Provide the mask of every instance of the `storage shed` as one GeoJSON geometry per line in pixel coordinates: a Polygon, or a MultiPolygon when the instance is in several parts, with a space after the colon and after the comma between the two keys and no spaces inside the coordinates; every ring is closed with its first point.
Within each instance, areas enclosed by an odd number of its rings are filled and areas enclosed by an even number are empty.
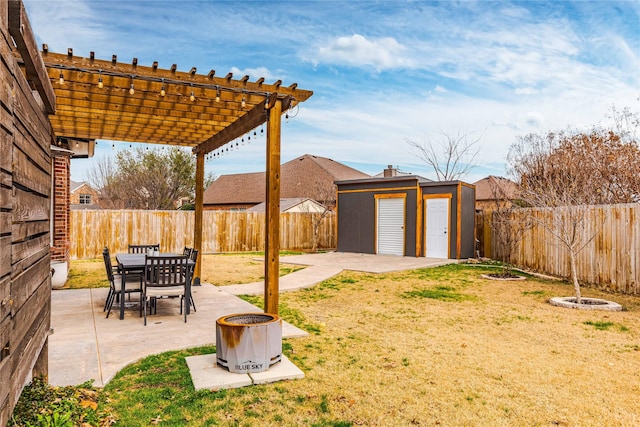
{"type": "Polygon", "coordinates": [[[336,251],[376,254],[457,259],[474,257],[475,195],[475,186],[461,181],[435,182],[413,175],[395,177],[337,181],[338,242],[336,251]]]}

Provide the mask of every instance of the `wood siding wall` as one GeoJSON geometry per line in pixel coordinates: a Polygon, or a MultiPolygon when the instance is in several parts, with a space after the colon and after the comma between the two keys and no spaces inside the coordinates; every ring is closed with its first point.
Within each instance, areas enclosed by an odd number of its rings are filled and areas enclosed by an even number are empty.
{"type": "MultiPolygon", "coordinates": [[[[194,224],[194,211],[99,210],[71,211],[70,232],[71,249],[70,259],[98,258],[106,245],[114,253],[127,251],[128,244],[160,243],[161,250],[181,253],[184,246],[193,246],[194,224]]],[[[265,213],[221,211],[203,211],[203,253],[213,253],[259,251],[264,251],[265,213]]],[[[312,218],[318,218],[320,214],[301,213],[283,213],[280,217],[280,242],[281,250],[311,250],[313,233],[312,218]]],[[[319,232],[319,249],[336,248],[336,231],[337,223],[335,214],[329,214],[322,220],[319,232]]]]}
{"type": "MultiPolygon", "coordinates": [[[[0,0],[0,426],[5,426],[25,384],[33,374],[47,375],[47,339],[50,327],[51,297],[49,241],[49,227],[51,180],[51,158],[50,154],[51,128],[41,100],[36,100],[12,50],[15,40],[18,45],[17,51],[25,63],[34,63],[39,56],[36,51],[24,49],[25,37],[35,44],[22,4],[18,1],[0,0]]],[[[46,79],[39,85],[51,85],[46,79]]]]}
{"type": "MultiPolygon", "coordinates": [[[[617,205],[588,207],[588,215],[582,232],[585,239],[597,232],[595,237],[577,257],[579,282],[594,284],[602,289],[629,294],[640,294],[640,204],[623,204],[617,205]]],[[[511,262],[516,265],[552,275],[563,277],[570,277],[569,257],[566,250],[557,244],[553,237],[541,226],[536,226],[527,232],[515,251],[510,256],[511,262]]],[[[484,248],[485,255],[499,260],[502,249],[491,229],[489,218],[490,212],[486,212],[477,216],[477,236],[484,248]]],[[[540,217],[550,213],[534,209],[533,214],[540,217]]],[[[519,218],[517,213],[513,219],[519,218]]]]}

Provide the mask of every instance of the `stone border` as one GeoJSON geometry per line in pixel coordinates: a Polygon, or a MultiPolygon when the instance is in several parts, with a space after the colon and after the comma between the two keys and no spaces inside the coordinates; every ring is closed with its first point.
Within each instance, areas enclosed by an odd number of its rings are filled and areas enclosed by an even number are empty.
{"type": "Polygon", "coordinates": [[[591,310],[614,311],[622,311],[622,306],[618,303],[596,298],[581,298],[583,304],[576,304],[576,297],[554,297],[549,300],[549,304],[560,307],[584,310],[591,310]]]}

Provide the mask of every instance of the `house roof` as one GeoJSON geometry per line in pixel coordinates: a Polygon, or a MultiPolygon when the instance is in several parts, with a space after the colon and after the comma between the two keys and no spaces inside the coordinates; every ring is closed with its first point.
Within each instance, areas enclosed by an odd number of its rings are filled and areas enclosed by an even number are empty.
{"type": "MultiPolygon", "coordinates": [[[[280,200],[280,211],[285,212],[307,201],[318,206],[321,210],[323,207],[317,202],[309,198],[284,198],[280,200]]],[[[247,208],[247,212],[265,212],[267,203],[263,202],[248,209],[247,208]]]]}
{"type": "Polygon", "coordinates": [[[483,200],[495,200],[497,194],[499,198],[514,199],[517,193],[517,185],[512,181],[504,177],[494,176],[490,175],[474,183],[476,187],[476,200],[480,201],[483,200]]]}
{"type": "MultiPolygon", "coordinates": [[[[369,178],[370,176],[357,170],[328,158],[306,154],[281,165],[280,194],[282,198],[309,198],[320,201],[327,200],[334,197],[334,181],[339,180],[369,178]]],[[[204,192],[204,205],[240,204],[257,204],[265,201],[265,172],[255,172],[242,174],[222,175],[211,184],[204,192]]]]}
{"type": "Polygon", "coordinates": [[[73,193],[77,191],[81,188],[86,186],[89,190],[90,189],[92,188],[85,182],[76,182],[71,180],[70,183],[70,192],[73,193]]]}

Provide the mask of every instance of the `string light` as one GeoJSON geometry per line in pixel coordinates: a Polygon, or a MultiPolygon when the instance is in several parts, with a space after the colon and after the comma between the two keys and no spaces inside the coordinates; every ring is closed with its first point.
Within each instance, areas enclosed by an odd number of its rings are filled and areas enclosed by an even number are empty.
{"type": "Polygon", "coordinates": [[[164,79],[162,79],[162,85],[160,93],[160,96],[164,97],[166,94],[164,82],[164,79]]]}
{"type": "Polygon", "coordinates": [[[194,102],[196,100],[195,95],[193,89],[193,85],[191,85],[192,89],[191,91],[190,98],[189,98],[191,102],[194,102]]]}
{"type": "Polygon", "coordinates": [[[130,95],[134,95],[135,93],[134,84],[132,80],[130,87],[129,92],[130,95]]]}
{"type": "Polygon", "coordinates": [[[59,84],[62,85],[64,84],[64,77],[62,72],[60,72],[59,80],[59,84]]]}
{"type": "Polygon", "coordinates": [[[243,108],[245,108],[246,104],[245,96],[243,92],[241,104],[242,109],[243,108]]]}
{"type": "Polygon", "coordinates": [[[218,87],[216,87],[216,93],[215,102],[220,102],[220,88],[218,87]]]}
{"type": "Polygon", "coordinates": [[[102,89],[104,87],[103,82],[101,75],[101,71],[99,71],[99,75],[98,84],[98,88],[102,89]]]}

